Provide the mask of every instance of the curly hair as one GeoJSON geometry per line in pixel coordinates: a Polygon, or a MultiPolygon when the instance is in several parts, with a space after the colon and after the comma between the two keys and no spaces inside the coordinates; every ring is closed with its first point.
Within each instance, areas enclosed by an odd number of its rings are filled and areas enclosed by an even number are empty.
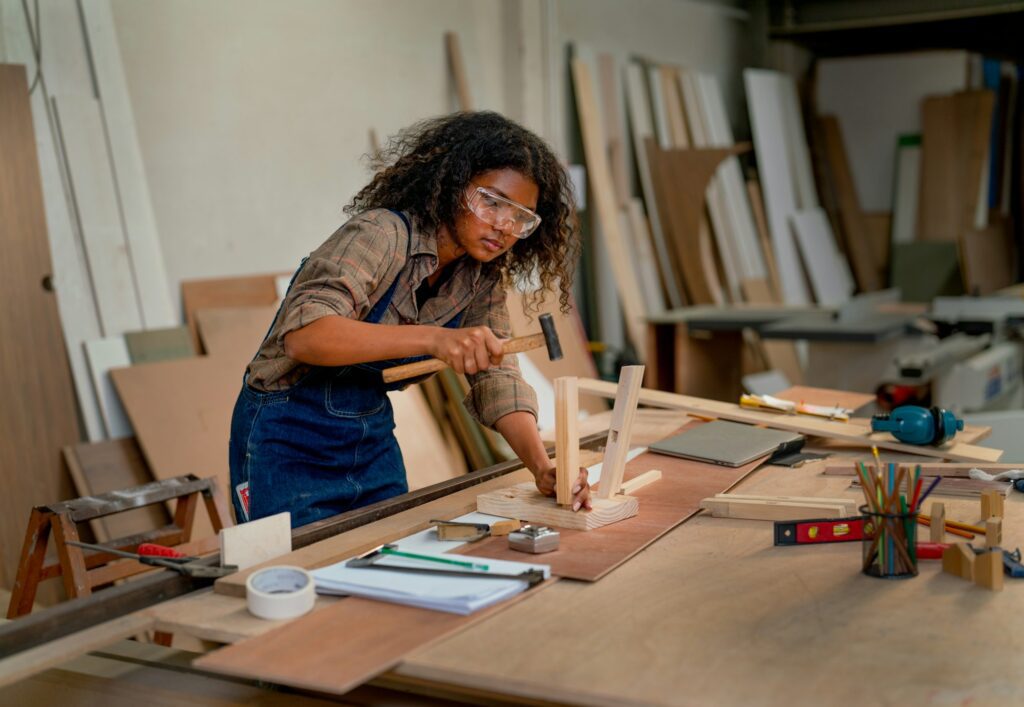
{"type": "Polygon", "coordinates": [[[573,272],[580,247],[575,212],[575,200],[570,180],[548,145],[532,132],[495,112],[459,112],[418,122],[390,139],[386,147],[369,157],[376,172],[371,182],[360,191],[344,209],[349,216],[371,208],[397,209],[409,213],[422,231],[435,232],[441,225],[454,232],[456,216],[463,207],[463,194],[472,180],[484,172],[509,168],[517,171],[537,184],[539,194],[536,209],[542,220],[537,230],[484,268],[497,268],[505,287],[539,280],[540,288],[524,296],[524,311],[537,311],[545,291],[560,290],[559,301],[562,312],[568,311],[573,272]]]}

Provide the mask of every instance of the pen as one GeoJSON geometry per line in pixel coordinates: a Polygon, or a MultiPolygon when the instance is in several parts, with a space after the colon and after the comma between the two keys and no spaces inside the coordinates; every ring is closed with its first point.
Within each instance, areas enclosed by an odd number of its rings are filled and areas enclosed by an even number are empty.
{"type": "Polygon", "coordinates": [[[475,570],[488,571],[489,565],[436,557],[401,551],[385,544],[379,551],[383,554],[425,561],[429,561],[453,565],[475,570]]]}

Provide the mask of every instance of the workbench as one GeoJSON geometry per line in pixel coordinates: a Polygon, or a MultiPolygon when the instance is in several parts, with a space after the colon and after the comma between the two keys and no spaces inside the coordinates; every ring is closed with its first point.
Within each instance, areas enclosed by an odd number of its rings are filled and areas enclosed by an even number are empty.
{"type": "MultiPolygon", "coordinates": [[[[880,580],[860,574],[861,547],[859,542],[815,546],[773,547],[771,522],[714,518],[701,514],[678,526],[596,583],[560,580],[444,638],[408,653],[395,668],[373,679],[372,686],[476,703],[533,701],[575,704],[807,704],[963,702],[1008,704],[1024,701],[1024,678],[1019,669],[1021,643],[1016,616],[1024,583],[1007,578],[1005,591],[993,593],[941,572],[940,563],[921,561],[919,577],[908,580],[880,580]]],[[[262,633],[275,625],[245,615],[243,600],[206,591],[146,610],[159,628],[214,641],[230,642],[262,633]]],[[[750,475],[734,491],[755,494],[862,498],[846,477],[822,476],[820,462],[795,469],[767,465],[750,475]]],[[[640,411],[634,444],[647,444],[688,421],[681,412],[640,411]]],[[[1007,499],[1003,547],[1024,545],[1024,508],[1015,493],[1007,499]]],[[[976,522],[980,511],[977,500],[932,497],[945,503],[947,518],[976,522]]],[[[403,523],[395,515],[346,534],[383,537],[398,531],[403,523]]],[[[468,489],[444,501],[458,512],[477,491],[468,489]]],[[[829,451],[863,458],[864,450],[841,450],[830,444],[829,451]]],[[[518,482],[526,472],[514,472],[503,483],[518,482]]]]}

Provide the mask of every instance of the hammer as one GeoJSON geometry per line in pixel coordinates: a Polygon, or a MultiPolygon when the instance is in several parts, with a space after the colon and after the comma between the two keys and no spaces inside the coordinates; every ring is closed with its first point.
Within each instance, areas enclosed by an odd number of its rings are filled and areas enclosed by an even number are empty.
{"type": "MultiPolygon", "coordinates": [[[[541,333],[506,340],[503,344],[503,354],[518,353],[546,346],[550,360],[558,360],[562,358],[562,352],[557,332],[551,315],[546,313],[539,316],[541,333]]],[[[390,383],[431,373],[442,370],[448,367],[447,363],[439,359],[433,358],[385,369],[382,375],[385,383],[390,383]]]]}

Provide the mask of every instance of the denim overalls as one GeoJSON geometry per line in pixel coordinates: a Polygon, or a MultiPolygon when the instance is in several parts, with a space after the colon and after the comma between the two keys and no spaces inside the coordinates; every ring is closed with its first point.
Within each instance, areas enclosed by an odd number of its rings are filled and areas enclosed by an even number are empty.
{"type": "MultiPolygon", "coordinates": [[[[233,412],[229,450],[231,493],[237,521],[253,520],[289,510],[293,528],[407,492],[408,488],[402,455],[395,436],[392,406],[386,392],[406,386],[408,381],[385,385],[380,374],[383,369],[427,357],[405,359],[337,367],[314,367],[287,391],[261,392],[243,384],[233,412]]],[[[389,305],[397,285],[397,278],[363,320],[378,324],[389,305]]],[[[460,311],[445,327],[458,329],[464,312],[460,311]]],[[[404,214],[400,214],[408,232],[410,225],[404,214]]]]}

